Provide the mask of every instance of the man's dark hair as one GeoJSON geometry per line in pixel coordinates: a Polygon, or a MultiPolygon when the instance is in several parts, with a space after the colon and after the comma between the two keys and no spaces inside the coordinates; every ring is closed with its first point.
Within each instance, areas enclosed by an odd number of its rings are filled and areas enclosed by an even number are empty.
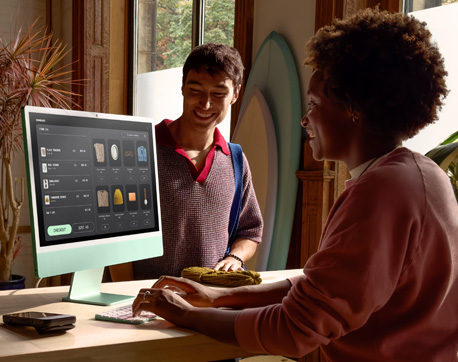
{"type": "Polygon", "coordinates": [[[226,45],[213,43],[208,43],[196,47],[189,55],[186,60],[183,69],[183,84],[185,84],[189,71],[193,70],[198,72],[205,71],[212,75],[219,72],[225,72],[232,81],[235,89],[242,84],[244,67],[239,52],[234,48],[226,45]]]}

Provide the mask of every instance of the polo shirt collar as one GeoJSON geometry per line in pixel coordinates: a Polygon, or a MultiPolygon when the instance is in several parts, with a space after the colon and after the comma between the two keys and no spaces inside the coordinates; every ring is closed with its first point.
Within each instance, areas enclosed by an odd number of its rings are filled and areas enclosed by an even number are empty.
{"type": "MultiPolygon", "coordinates": [[[[168,130],[168,125],[173,121],[169,119],[164,119],[161,123],[157,125],[155,130],[157,143],[166,146],[173,147],[176,149],[181,149],[181,146],[176,143],[169,129],[168,130]]],[[[218,128],[215,128],[214,137],[214,146],[218,146],[226,155],[230,154],[227,143],[218,128]]]]}

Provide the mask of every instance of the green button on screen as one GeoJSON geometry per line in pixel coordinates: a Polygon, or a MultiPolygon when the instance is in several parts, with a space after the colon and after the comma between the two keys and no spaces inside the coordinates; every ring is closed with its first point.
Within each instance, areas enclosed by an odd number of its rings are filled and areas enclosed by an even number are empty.
{"type": "Polygon", "coordinates": [[[57,225],[48,227],[48,235],[51,236],[56,236],[70,234],[72,231],[71,225],[69,224],[66,224],[62,225],[57,225]]]}

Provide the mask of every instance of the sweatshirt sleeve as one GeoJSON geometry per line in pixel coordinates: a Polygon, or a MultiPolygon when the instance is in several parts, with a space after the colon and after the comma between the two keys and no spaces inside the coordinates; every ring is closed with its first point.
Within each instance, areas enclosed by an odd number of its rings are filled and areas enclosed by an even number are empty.
{"type": "Polygon", "coordinates": [[[320,344],[324,344],[328,343],[329,339],[323,336],[309,323],[302,320],[301,316],[305,316],[304,312],[310,317],[314,317],[319,321],[320,315],[310,315],[315,311],[311,308],[304,311],[304,296],[296,286],[305,282],[307,278],[303,275],[289,279],[293,284],[291,291],[284,299],[282,303],[266,307],[247,309],[243,310],[236,319],[235,326],[236,334],[238,342],[243,349],[253,353],[257,353],[288,356],[289,357],[301,357],[317,348],[320,344]]]}

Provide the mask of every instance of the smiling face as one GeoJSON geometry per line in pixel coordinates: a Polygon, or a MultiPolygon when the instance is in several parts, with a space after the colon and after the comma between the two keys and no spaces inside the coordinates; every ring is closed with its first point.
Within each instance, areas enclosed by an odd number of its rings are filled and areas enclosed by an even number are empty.
{"type": "Polygon", "coordinates": [[[232,80],[223,72],[217,72],[211,75],[206,71],[202,71],[190,70],[182,87],[183,101],[183,112],[182,119],[195,129],[202,131],[214,129],[217,125],[223,121],[231,105],[237,100],[239,89],[235,89],[232,80]]]}
{"type": "Polygon", "coordinates": [[[308,101],[306,114],[300,123],[306,130],[309,136],[309,143],[313,153],[313,157],[317,160],[333,160],[346,161],[352,149],[352,142],[355,142],[355,125],[352,121],[352,116],[349,110],[342,104],[328,97],[325,92],[325,83],[323,73],[319,71],[315,71],[311,77],[307,94],[308,101]]]}

